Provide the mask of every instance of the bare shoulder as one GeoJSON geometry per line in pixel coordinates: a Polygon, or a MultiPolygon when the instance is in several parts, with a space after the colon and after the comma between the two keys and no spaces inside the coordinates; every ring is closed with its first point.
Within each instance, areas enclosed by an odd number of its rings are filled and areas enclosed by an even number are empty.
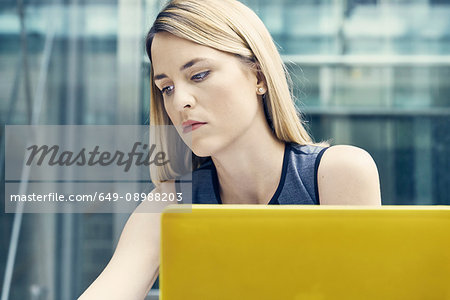
{"type": "Polygon", "coordinates": [[[367,164],[371,165],[375,163],[371,155],[365,150],[361,148],[355,146],[347,145],[335,145],[326,150],[323,155],[320,165],[330,167],[340,167],[343,165],[349,165],[347,164],[358,166],[362,164],[367,164]]]}
{"type": "Polygon", "coordinates": [[[318,171],[318,185],[320,204],[344,205],[381,205],[381,200],[379,178],[377,167],[371,155],[363,149],[354,146],[346,145],[337,145],[331,147],[325,151],[321,159],[318,171]]]}

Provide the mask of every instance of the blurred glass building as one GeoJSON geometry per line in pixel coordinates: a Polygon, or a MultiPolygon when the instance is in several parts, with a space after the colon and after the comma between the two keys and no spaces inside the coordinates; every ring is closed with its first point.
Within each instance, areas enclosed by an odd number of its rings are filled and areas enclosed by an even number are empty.
{"type": "MultiPolygon", "coordinates": [[[[248,0],[243,2],[253,8],[267,26],[279,48],[293,79],[296,104],[303,114],[316,141],[327,140],[334,144],[351,144],[366,149],[375,158],[380,174],[383,205],[423,204],[427,205],[450,204],[450,45],[450,1],[438,0],[278,0],[248,0]]],[[[3,0],[0,4],[0,114],[3,124],[148,124],[149,108],[149,62],[145,55],[144,37],[164,1],[149,0],[89,1],[68,0],[22,1],[3,0]]],[[[109,261],[128,215],[122,214],[8,214],[1,212],[0,260],[2,291],[2,299],[34,299],[69,300],[78,297],[100,273],[109,261]]],[[[4,129],[1,133],[2,143],[1,171],[4,184],[4,129]]],[[[4,190],[0,196],[4,203],[4,190]]]]}

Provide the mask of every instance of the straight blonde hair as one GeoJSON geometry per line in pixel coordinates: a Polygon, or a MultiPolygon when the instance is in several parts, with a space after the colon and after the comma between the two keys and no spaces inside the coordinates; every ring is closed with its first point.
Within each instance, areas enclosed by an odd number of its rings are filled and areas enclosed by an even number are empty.
{"type": "MultiPolygon", "coordinates": [[[[304,122],[300,112],[295,107],[292,94],[292,81],[270,34],[261,20],[252,10],[237,0],[172,0],[161,10],[147,35],[146,42],[147,54],[151,62],[151,46],[153,38],[157,32],[167,32],[190,41],[222,51],[236,55],[253,68],[265,79],[267,90],[265,97],[265,106],[266,116],[276,137],[281,141],[292,142],[303,145],[309,145],[328,146],[327,142],[314,143],[304,126],[304,122]]],[[[196,169],[206,159],[197,156],[192,153],[186,153],[182,157],[178,157],[179,162],[150,170],[153,183],[157,184],[196,169]],[[187,161],[192,154],[192,165],[187,161]],[[181,165],[187,166],[184,171],[181,165]]],[[[152,67],[150,75],[151,93],[150,116],[150,125],[172,125],[164,107],[161,93],[155,85],[152,67]]],[[[180,137],[171,136],[170,141],[176,144],[169,146],[167,136],[160,132],[155,132],[152,141],[160,145],[162,151],[180,150],[183,146],[178,143],[183,143],[180,137]]]]}

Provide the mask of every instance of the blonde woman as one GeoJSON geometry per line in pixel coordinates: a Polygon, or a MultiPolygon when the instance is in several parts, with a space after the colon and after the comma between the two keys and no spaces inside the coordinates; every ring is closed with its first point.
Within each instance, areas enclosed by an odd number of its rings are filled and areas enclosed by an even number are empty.
{"type": "MultiPolygon", "coordinates": [[[[381,205],[378,173],[374,161],[367,152],[355,146],[315,144],[304,127],[292,99],[286,70],[269,33],[255,13],[236,0],[175,0],[169,2],[159,14],[148,34],[146,42],[147,53],[151,62],[151,125],[173,125],[177,128],[179,142],[188,141],[193,154],[192,193],[188,202],[196,203],[249,204],[308,204],[381,205]]],[[[80,299],[143,299],[153,284],[158,274],[159,260],[159,214],[142,214],[144,201],[129,218],[110,263],[80,299]]],[[[183,171],[168,164],[152,173],[152,181],[157,185],[153,193],[182,191],[183,171]]],[[[161,148],[169,149],[164,138],[160,138],[161,148]]]]}

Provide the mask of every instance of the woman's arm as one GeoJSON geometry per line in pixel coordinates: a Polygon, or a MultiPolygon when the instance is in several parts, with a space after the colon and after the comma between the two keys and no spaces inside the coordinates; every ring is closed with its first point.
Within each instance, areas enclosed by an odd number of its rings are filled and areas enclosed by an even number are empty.
{"type": "Polygon", "coordinates": [[[325,151],[320,162],[318,170],[318,185],[320,204],[337,205],[381,205],[381,195],[378,171],[375,163],[370,154],[364,150],[358,147],[343,145],[337,145],[331,147],[325,151]]]}
{"type": "MultiPolygon", "coordinates": [[[[112,258],[106,267],[100,275],[77,300],[91,300],[105,299],[112,300],[116,299],[141,300],[145,298],[156,279],[159,273],[160,241],[160,213],[149,213],[149,211],[161,211],[162,207],[157,209],[154,202],[144,201],[137,207],[128,220],[122,232],[117,246],[112,258]]],[[[150,193],[168,192],[170,188],[174,191],[173,183],[168,182],[161,184],[160,189],[156,188],[150,193]]],[[[159,202],[159,205],[165,206],[169,204],[159,202]]]]}

